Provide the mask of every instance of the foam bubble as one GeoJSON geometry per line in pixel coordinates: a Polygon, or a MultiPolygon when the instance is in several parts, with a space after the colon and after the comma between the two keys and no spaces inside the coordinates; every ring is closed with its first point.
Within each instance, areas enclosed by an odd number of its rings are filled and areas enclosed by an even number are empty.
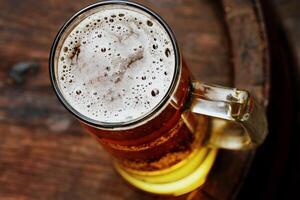
{"type": "Polygon", "coordinates": [[[68,34],[61,43],[57,63],[57,79],[62,93],[64,97],[71,106],[80,113],[87,117],[97,121],[113,123],[134,120],[151,112],[159,103],[163,99],[171,84],[175,69],[175,62],[174,49],[170,37],[160,23],[148,14],[136,8],[128,6],[105,5],[97,8],[87,17],[80,22],[73,23],[72,30],[66,31],[68,34]]]}

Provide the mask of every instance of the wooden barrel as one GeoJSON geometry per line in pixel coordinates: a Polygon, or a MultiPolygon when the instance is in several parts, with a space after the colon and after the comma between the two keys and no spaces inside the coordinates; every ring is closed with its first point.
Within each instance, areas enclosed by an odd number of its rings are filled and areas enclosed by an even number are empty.
{"type": "MultiPolygon", "coordinates": [[[[111,160],[108,154],[101,149],[96,141],[83,132],[78,122],[63,107],[58,101],[51,88],[48,73],[48,56],[53,38],[64,21],[78,10],[94,1],[67,0],[63,2],[58,0],[47,0],[43,1],[29,0],[18,1],[2,0],[0,4],[1,9],[0,22],[1,27],[0,38],[0,134],[0,197],[4,199],[98,199],[104,200],[127,199],[175,199],[230,200],[235,198],[251,164],[255,151],[231,151],[221,150],[216,162],[204,186],[192,193],[183,197],[160,197],[139,191],[126,184],[113,169],[111,160]]],[[[163,1],[145,0],[139,0],[138,2],[150,7],[164,18],[174,31],[188,65],[196,78],[203,81],[228,86],[234,86],[250,90],[262,104],[267,105],[269,84],[268,52],[262,15],[259,2],[251,0],[228,0],[218,1],[196,0],[167,0],[163,1]]]]}

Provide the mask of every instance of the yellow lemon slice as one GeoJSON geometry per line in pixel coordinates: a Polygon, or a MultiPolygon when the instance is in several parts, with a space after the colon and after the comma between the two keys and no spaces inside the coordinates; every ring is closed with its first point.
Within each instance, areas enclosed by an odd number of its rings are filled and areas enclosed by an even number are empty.
{"type": "MultiPolygon", "coordinates": [[[[174,173],[174,177],[172,177],[172,173],[163,178],[156,178],[142,177],[142,179],[139,179],[140,177],[135,176],[125,171],[116,163],[115,165],[116,169],[123,178],[131,184],[136,187],[144,191],[151,193],[165,195],[171,195],[178,196],[190,192],[200,186],[204,183],[209,172],[212,167],[216,157],[217,153],[217,149],[211,149],[203,160],[199,159],[202,155],[203,151],[199,149],[198,160],[198,164],[197,168],[191,167],[184,168],[191,173],[182,172],[180,173],[185,173],[185,176],[180,176],[177,170],[174,173]],[[164,182],[168,179],[169,180],[174,180],[169,182],[164,182]],[[177,178],[182,177],[179,179],[177,178]],[[147,181],[150,180],[151,182],[147,181]]],[[[192,164],[197,160],[192,159],[185,164],[188,165],[192,164]]]]}

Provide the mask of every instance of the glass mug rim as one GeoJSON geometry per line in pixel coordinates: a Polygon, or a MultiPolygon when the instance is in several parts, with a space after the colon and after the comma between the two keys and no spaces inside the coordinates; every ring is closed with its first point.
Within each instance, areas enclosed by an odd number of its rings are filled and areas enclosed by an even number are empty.
{"type": "Polygon", "coordinates": [[[146,123],[160,114],[168,104],[177,88],[180,79],[182,64],[182,57],[174,34],[169,26],[163,18],[159,15],[149,8],[143,5],[133,2],[121,0],[116,1],[114,0],[104,0],[106,1],[97,2],[85,7],[77,12],[68,19],[62,26],[56,35],[50,51],[49,62],[49,71],[51,83],[56,95],[65,108],[71,113],[76,116],[79,120],[88,125],[98,129],[111,130],[126,130],[134,128],[146,123]],[[155,18],[167,33],[172,43],[174,49],[175,65],[174,76],[173,74],[172,82],[166,93],[162,99],[152,110],[136,119],[130,121],[113,123],[103,122],[89,118],[85,116],[71,106],[65,98],[60,90],[59,86],[57,82],[57,77],[55,71],[55,64],[56,52],[60,49],[56,47],[58,47],[60,40],[67,29],[78,17],[91,10],[104,5],[120,5],[129,6],[141,10],[146,13],[155,18]]]}

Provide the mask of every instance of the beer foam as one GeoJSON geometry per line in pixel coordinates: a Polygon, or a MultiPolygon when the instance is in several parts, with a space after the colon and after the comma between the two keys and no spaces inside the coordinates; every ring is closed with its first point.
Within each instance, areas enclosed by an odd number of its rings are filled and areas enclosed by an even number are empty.
{"type": "Polygon", "coordinates": [[[170,88],[175,71],[175,61],[174,48],[169,35],[161,24],[153,17],[145,12],[133,7],[122,5],[104,5],[95,9],[87,16],[78,22],[71,24],[72,29],[67,33],[59,51],[56,72],[57,79],[61,92],[68,103],[77,111],[86,117],[100,122],[115,123],[122,123],[135,120],[148,114],[160,103],[170,88]]]}

